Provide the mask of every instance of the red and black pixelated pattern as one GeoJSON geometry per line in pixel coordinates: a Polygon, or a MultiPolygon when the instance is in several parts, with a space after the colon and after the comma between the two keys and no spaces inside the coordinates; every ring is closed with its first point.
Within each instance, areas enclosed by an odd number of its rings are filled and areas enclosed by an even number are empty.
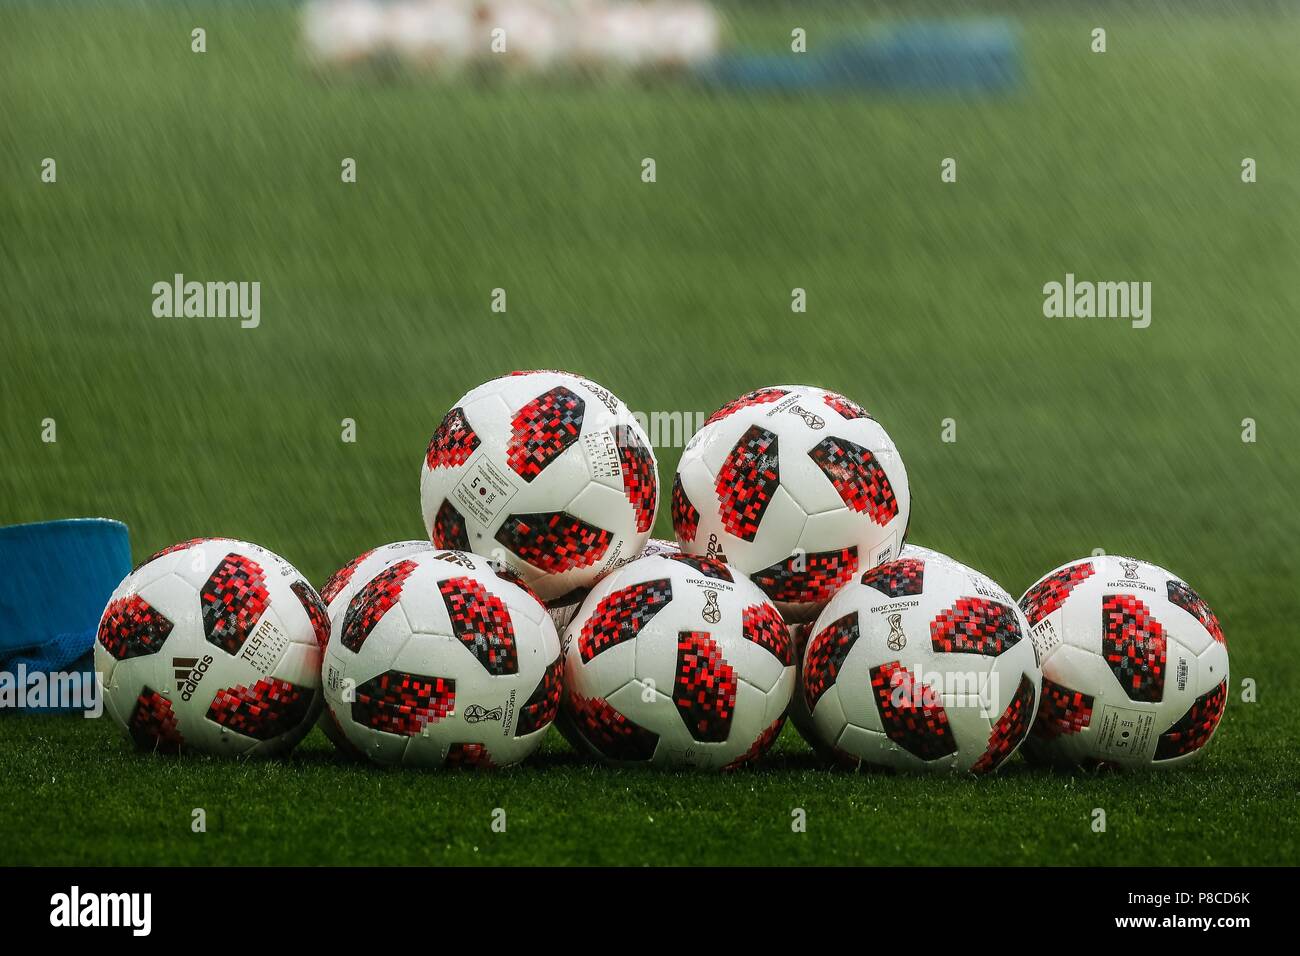
{"type": "Polygon", "coordinates": [[[495,765],[485,745],[481,743],[452,743],[444,760],[444,766],[448,768],[469,769],[492,769],[495,765]]]}
{"type": "Polygon", "coordinates": [[[518,673],[518,655],[516,638],[509,612],[499,597],[487,591],[481,583],[470,577],[461,576],[446,579],[439,584],[439,591],[443,598],[455,637],[477,658],[482,666],[494,677],[518,673]]]}
{"type": "Polygon", "coordinates": [[[1063,735],[1079,733],[1090,725],[1094,704],[1094,697],[1056,683],[1044,677],[1042,683],[1042,700],[1032,731],[1036,738],[1049,739],[1063,735]]]}
{"type": "Polygon", "coordinates": [[[824,403],[846,419],[875,419],[863,407],[844,396],[833,392],[827,392],[824,396],[824,403]]]}
{"type": "Polygon", "coordinates": [[[555,720],[560,703],[564,663],[562,655],[551,663],[545,670],[541,680],[528,699],[520,709],[514,736],[520,737],[546,728],[555,720]]]}
{"type": "Polygon", "coordinates": [[[308,717],[314,697],[314,691],[273,677],[264,677],[251,687],[239,686],[218,690],[206,714],[207,718],[234,732],[262,741],[269,740],[291,731],[300,726],[308,717]]]}
{"type": "Polygon", "coordinates": [[[448,678],[423,676],[391,669],[357,686],[351,707],[352,721],[364,726],[401,736],[416,736],[430,723],[435,723],[453,714],[455,705],[455,680],[448,678]]]}
{"type": "Polygon", "coordinates": [[[857,547],[850,547],[832,551],[795,555],[751,575],[751,579],[771,600],[792,603],[820,603],[826,601],[853,576],[858,565],[857,547]]]}
{"type": "Polygon", "coordinates": [[[749,392],[725,404],[706,419],[704,427],[732,414],[742,408],[775,402],[790,393],[786,390],[775,388],[764,388],[749,392]]]}
{"type": "Polygon", "coordinates": [[[1191,588],[1183,582],[1170,578],[1167,583],[1168,601],[1195,616],[1215,640],[1226,647],[1226,639],[1216,615],[1206,602],[1191,588]]]}
{"type": "Polygon", "coordinates": [[[936,653],[973,653],[992,657],[999,655],[1019,642],[1024,636],[1014,610],[1004,604],[977,597],[963,597],[932,620],[930,626],[932,646],[936,653]]]}
{"type": "Polygon", "coordinates": [[[127,724],[128,733],[135,747],[139,750],[170,754],[178,753],[184,745],[170,701],[160,693],[144,685],[127,724]]]}
{"type": "Polygon", "coordinates": [[[631,427],[623,426],[611,430],[619,451],[624,492],[635,513],[637,532],[648,532],[653,524],[659,491],[655,463],[650,451],[631,427]]]}
{"type": "Polygon", "coordinates": [[[705,632],[684,631],[679,633],[677,663],[673,700],[691,736],[699,742],[721,742],[727,739],[734,714],[738,685],[734,670],[724,659],[716,642],[705,632]]]}
{"type": "Polygon", "coordinates": [[[564,386],[558,386],[529,402],[516,412],[511,422],[512,432],[506,451],[507,461],[512,470],[527,482],[534,480],[545,467],[579,438],[585,411],[585,401],[564,386]]]}
{"type": "Polygon", "coordinates": [[[1129,698],[1141,702],[1160,702],[1163,698],[1167,647],[1162,625],[1151,615],[1147,606],[1132,594],[1104,595],[1102,603],[1102,654],[1129,698]]]}
{"type": "Polygon", "coordinates": [[[674,531],[679,540],[688,542],[694,540],[698,527],[699,513],[687,496],[682,485],[680,473],[675,476],[671,494],[671,514],[674,531]]]}
{"type": "Polygon", "coordinates": [[[748,750],[742,755],[723,767],[723,771],[732,771],[755,764],[768,752],[780,734],[786,719],[783,715],[775,721],[761,733],[748,750]]]}
{"type": "Polygon", "coordinates": [[[164,556],[210,541],[219,540],[211,537],[196,537],[164,548],[156,552],[147,558],[140,564],[136,566],[135,570],[164,556]]]}
{"type": "Polygon", "coordinates": [[[232,552],[225,556],[199,591],[206,641],[233,655],[237,654],[269,605],[269,594],[264,571],[259,563],[247,556],[232,552]]]}
{"type": "Polygon", "coordinates": [[[331,603],[349,582],[360,564],[373,553],[375,549],[370,549],[357,556],[335,572],[328,580],[323,588],[319,592],[322,599],[327,605],[331,603]]]}
{"type": "Polygon", "coordinates": [[[811,449],[808,455],[831,482],[842,501],[855,512],[867,515],[876,524],[884,526],[898,514],[898,503],[887,475],[871,450],[844,439],[827,437],[811,449]]]}
{"type": "Polygon", "coordinates": [[[579,651],[584,664],[603,651],[636,637],[642,627],[672,600],[671,579],[663,578],[638,583],[613,592],[601,599],[582,627],[578,640],[579,651]]]}
{"type": "Polygon", "coordinates": [[[754,541],[762,518],[780,483],[777,435],[754,424],[743,434],[720,468],[715,486],[719,501],[719,514],[725,529],[745,541],[754,541]]]}
{"type": "Polygon", "coordinates": [[[777,658],[783,666],[793,666],[793,652],[789,631],[779,613],[773,605],[764,602],[745,608],[742,613],[742,632],[745,639],[765,648],[777,658]]]}
{"type": "Polygon", "coordinates": [[[608,531],[594,526],[566,512],[509,515],[495,535],[495,540],[528,563],[548,573],[559,574],[573,569],[591,566],[604,556],[612,540],[612,536],[608,531]]]}
{"type": "Polygon", "coordinates": [[[1035,696],[1033,681],[1026,675],[1022,674],[1022,679],[1009,705],[993,726],[986,751],[972,767],[972,773],[981,774],[996,770],[1016,749],[1029,733],[1034,712],[1035,696]]]}
{"type": "Polygon", "coordinates": [[[1197,698],[1187,712],[1165,732],[1160,735],[1153,760],[1166,760],[1192,753],[1206,744],[1214,732],[1226,706],[1226,677],[1217,687],[1197,698]]]}
{"type": "Polygon", "coordinates": [[[98,628],[98,641],[113,658],[119,661],[158,653],[174,627],[173,623],[138,595],[129,595],[109,602],[98,628]]]}
{"type": "Polygon", "coordinates": [[[432,436],[426,455],[426,464],[431,469],[447,467],[456,467],[464,464],[479,446],[480,440],[467,419],[463,409],[456,406],[448,412],[432,436]]]}
{"type": "Polygon", "coordinates": [[[921,683],[907,667],[896,661],[871,668],[870,681],[880,717],[887,736],[905,750],[923,761],[932,761],[956,753],[957,747],[944,708],[931,689],[921,683]]]}
{"type": "Polygon", "coordinates": [[[1075,587],[1094,573],[1094,565],[1090,562],[1082,562],[1059,569],[1035,585],[1021,598],[1020,605],[1031,627],[1060,608],[1070,593],[1075,587]]]}
{"type": "Polygon", "coordinates": [[[922,593],[924,581],[924,561],[912,558],[901,558],[880,565],[865,572],[861,579],[861,583],[874,589],[889,597],[896,597],[917,595],[922,593]]]}
{"type": "Polygon", "coordinates": [[[565,709],[574,727],[594,749],[608,759],[621,762],[648,761],[653,757],[659,741],[657,734],[635,724],[615,709],[603,698],[585,698],[572,692],[565,698],[565,709]]]}
{"type": "Polygon", "coordinates": [[[355,653],[359,652],[365,640],[387,611],[399,601],[405,580],[418,568],[416,562],[409,560],[401,560],[385,568],[363,586],[352,598],[345,614],[341,631],[341,642],[344,647],[355,653]]]}
{"type": "Polygon", "coordinates": [[[687,554],[683,552],[676,552],[664,555],[667,559],[687,565],[706,577],[727,582],[733,582],[734,578],[730,570],[723,562],[707,556],[687,554]]]}
{"type": "Polygon", "coordinates": [[[444,499],[435,516],[431,536],[431,542],[434,547],[455,550],[470,551],[470,544],[465,519],[449,500],[444,499]]]}
{"type": "Polygon", "coordinates": [[[822,696],[835,682],[849,653],[860,636],[858,613],[853,612],[831,623],[810,638],[804,656],[803,685],[807,709],[811,713],[822,696]]]}
{"type": "Polygon", "coordinates": [[[291,583],[291,589],[298,598],[304,609],[311,624],[316,641],[322,652],[326,648],[330,634],[330,626],[327,609],[319,594],[304,580],[299,580],[291,583]]]}

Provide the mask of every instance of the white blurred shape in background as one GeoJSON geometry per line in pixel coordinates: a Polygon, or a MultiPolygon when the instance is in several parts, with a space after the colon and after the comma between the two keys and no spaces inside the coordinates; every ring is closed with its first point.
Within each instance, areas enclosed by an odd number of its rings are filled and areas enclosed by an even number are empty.
{"type": "Polygon", "coordinates": [[[400,58],[421,69],[454,70],[467,62],[474,53],[475,27],[472,5],[466,0],[397,0],[388,7],[386,21],[386,37],[389,48],[400,58]]]}
{"type": "Polygon", "coordinates": [[[382,51],[387,35],[387,26],[384,8],[373,0],[314,0],[304,6],[303,18],[305,43],[309,54],[317,61],[329,65],[354,65],[370,58],[382,51]]]}
{"type": "Polygon", "coordinates": [[[328,66],[350,66],[386,55],[418,68],[448,71],[471,62],[482,68],[529,74],[577,66],[587,73],[621,73],[650,70],[678,70],[695,66],[718,54],[722,28],[717,13],[703,0],[470,0],[308,0],[303,15],[305,45],[313,60],[328,66]]]}
{"type": "Polygon", "coordinates": [[[561,5],[541,0],[485,0],[476,4],[476,20],[480,28],[479,40],[483,46],[489,66],[494,58],[510,70],[543,71],[559,63],[567,51],[568,16],[561,5]]]}
{"type": "Polygon", "coordinates": [[[654,46],[656,63],[670,67],[687,67],[699,65],[718,54],[721,30],[717,13],[707,4],[695,2],[672,2],[663,4],[654,21],[654,46]]]}

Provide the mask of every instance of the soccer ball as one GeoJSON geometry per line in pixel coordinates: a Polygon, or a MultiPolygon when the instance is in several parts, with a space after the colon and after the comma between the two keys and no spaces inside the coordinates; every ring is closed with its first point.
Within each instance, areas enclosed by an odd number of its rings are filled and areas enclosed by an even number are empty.
{"type": "Polygon", "coordinates": [[[309,731],[319,712],[321,654],[329,632],[325,607],[317,593],[288,562],[258,545],[222,537],[188,541],[160,551],[126,577],[113,593],[100,621],[95,647],[95,669],[103,675],[105,707],[140,749],[172,753],[183,751],[237,755],[286,753],[309,731]]]}
{"type": "Polygon", "coordinates": [[[1154,564],[1126,557],[1104,556],[1076,560],[1045,575],[1020,600],[1043,661],[1043,702],[1025,751],[1028,757],[1048,762],[1089,767],[1169,767],[1193,760],[1213,735],[1226,706],[1229,669],[1225,636],[1213,611],[1185,582],[1154,564]]]}
{"type": "MultiPolygon", "coordinates": [[[[378,571],[393,561],[433,549],[428,541],[408,540],[393,543],[369,550],[355,557],[332,575],[320,592],[331,620],[346,609],[357,589],[373,578],[378,571]]],[[[364,755],[350,744],[328,707],[323,707],[318,723],[322,731],[342,754],[359,759],[364,755]]]]}
{"type": "Polygon", "coordinates": [[[612,763],[733,769],[760,759],[779,735],[794,685],[793,657],[786,629],[777,611],[757,587],[725,565],[706,557],[669,553],[641,558],[599,582],[565,632],[565,687],[562,728],[574,744],[612,763]]]}
{"type": "Polygon", "coordinates": [[[558,709],[563,664],[556,630],[541,603],[480,556],[456,551],[425,551],[390,561],[357,586],[345,608],[335,602],[324,668],[325,702],[350,744],[377,763],[429,766],[503,766],[520,762],[538,748],[558,709]]]}
{"type": "Polygon", "coordinates": [[[592,381],[565,371],[518,372],[477,387],[457,402],[434,433],[421,467],[421,502],[426,527],[436,548],[471,551],[493,557],[518,573],[550,607],[577,604],[601,575],[636,558],[644,546],[657,513],[658,470],[648,437],[618,398],[592,381]]]}
{"type": "MultiPolygon", "coordinates": [[[[834,762],[843,762],[833,750],[824,747],[814,732],[811,714],[805,702],[801,665],[808,640],[813,631],[815,620],[787,624],[796,663],[796,684],[788,714],[790,721],[806,742],[822,756],[834,762]]],[[[901,548],[899,559],[928,560],[958,564],[953,558],[941,552],[906,542],[901,548]]],[[[856,767],[858,761],[854,759],[849,762],[856,767]]]]}
{"type": "Polygon", "coordinates": [[[1041,672],[1025,618],[1011,596],[985,575],[950,560],[901,558],[863,572],[834,596],[813,625],[802,660],[801,688],[816,749],[841,763],[915,771],[989,773],[1010,757],[1030,731],[1041,684],[1041,672]]]}
{"type": "Polygon", "coordinates": [[[672,488],[671,505],[675,533],[684,551],[718,558],[748,574],[790,621],[809,620],[856,571],[873,567],[896,556],[909,520],[910,496],[903,462],[886,431],[859,405],[836,393],[806,386],[773,386],[745,394],[716,411],[685,447],[672,488]]]}

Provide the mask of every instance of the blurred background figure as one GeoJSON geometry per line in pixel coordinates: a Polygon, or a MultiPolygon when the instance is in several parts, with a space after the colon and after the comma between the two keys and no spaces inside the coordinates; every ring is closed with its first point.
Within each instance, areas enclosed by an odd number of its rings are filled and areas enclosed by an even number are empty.
{"type": "Polygon", "coordinates": [[[651,70],[680,70],[706,63],[719,53],[722,27],[717,12],[704,0],[420,0],[310,0],[303,9],[304,41],[310,58],[324,66],[349,67],[384,58],[425,71],[452,72],[470,62],[480,69],[533,74],[576,69],[588,74],[615,74],[651,70]]]}
{"type": "Polygon", "coordinates": [[[303,24],[305,45],[309,56],[319,64],[327,66],[354,66],[370,60],[383,49],[388,28],[384,8],[374,0],[313,0],[304,6],[303,24]]]}
{"type": "Polygon", "coordinates": [[[719,18],[711,6],[697,2],[666,2],[652,6],[654,59],[659,65],[671,68],[687,68],[696,66],[713,58],[719,52],[721,28],[719,18]]]}
{"type": "Polygon", "coordinates": [[[478,29],[476,41],[482,63],[487,67],[498,65],[510,71],[541,72],[563,64],[572,45],[571,14],[566,5],[550,0],[481,0],[475,4],[475,19],[478,29]]]}
{"type": "Polygon", "coordinates": [[[473,5],[466,0],[397,0],[388,6],[385,18],[385,37],[390,50],[403,61],[418,69],[452,73],[464,66],[475,53],[476,28],[473,5]]]}
{"type": "Polygon", "coordinates": [[[634,2],[606,2],[602,0],[589,0],[578,9],[575,25],[575,61],[587,71],[628,72],[643,68],[652,61],[655,32],[653,28],[653,13],[648,5],[634,2]]]}

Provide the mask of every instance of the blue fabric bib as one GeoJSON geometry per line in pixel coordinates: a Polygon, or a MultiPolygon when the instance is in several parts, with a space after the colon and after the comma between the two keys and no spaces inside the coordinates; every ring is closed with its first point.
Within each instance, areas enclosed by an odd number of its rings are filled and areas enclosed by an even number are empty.
{"type": "MultiPolygon", "coordinates": [[[[0,527],[0,670],[17,675],[21,664],[29,675],[35,672],[81,672],[93,680],[93,657],[91,653],[99,621],[111,593],[132,568],[127,525],[105,518],[64,520],[0,527]]],[[[48,705],[43,711],[64,711],[68,709],[48,705]]]]}

